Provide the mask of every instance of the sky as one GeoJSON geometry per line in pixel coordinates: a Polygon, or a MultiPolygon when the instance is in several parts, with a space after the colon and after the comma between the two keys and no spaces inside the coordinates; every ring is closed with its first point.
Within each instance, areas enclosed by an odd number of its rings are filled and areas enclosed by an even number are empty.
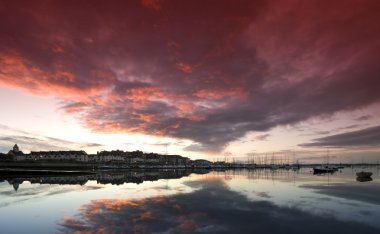
{"type": "Polygon", "coordinates": [[[0,1],[0,152],[6,152],[17,142],[23,151],[68,149],[85,150],[90,154],[102,150],[132,150],[183,155],[191,158],[226,159],[256,155],[256,157],[278,157],[284,160],[324,161],[327,155],[336,161],[357,162],[377,162],[380,158],[380,24],[380,2],[375,0],[302,1],[298,0],[232,0],[184,1],[162,0],[120,1],[51,1],[47,0],[25,1],[0,1]]]}

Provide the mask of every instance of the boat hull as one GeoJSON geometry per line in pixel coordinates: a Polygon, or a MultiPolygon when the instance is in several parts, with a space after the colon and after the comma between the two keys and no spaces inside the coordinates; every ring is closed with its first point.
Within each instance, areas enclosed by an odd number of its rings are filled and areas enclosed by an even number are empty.
{"type": "Polygon", "coordinates": [[[355,174],[358,176],[356,177],[363,178],[368,178],[372,176],[372,172],[359,172],[355,174]]]}
{"type": "Polygon", "coordinates": [[[338,171],[334,168],[329,167],[325,166],[327,167],[314,167],[313,170],[314,174],[332,173],[335,173],[333,172],[338,171]]]}

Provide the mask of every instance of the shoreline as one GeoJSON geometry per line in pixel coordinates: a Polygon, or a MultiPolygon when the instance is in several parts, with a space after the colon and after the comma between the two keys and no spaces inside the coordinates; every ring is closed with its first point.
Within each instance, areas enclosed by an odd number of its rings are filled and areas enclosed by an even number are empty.
{"type": "MultiPolygon", "coordinates": [[[[94,163],[72,162],[43,162],[39,161],[27,162],[2,161],[1,161],[0,162],[0,169],[5,168],[33,169],[40,169],[65,170],[72,169],[81,170],[85,169],[89,170],[110,169],[191,169],[195,166],[187,165],[153,165],[135,164],[135,165],[115,163],[94,163]]],[[[195,168],[205,168],[199,166],[195,168]]]]}
{"type": "MultiPolygon", "coordinates": [[[[198,169],[264,169],[268,169],[275,170],[279,169],[292,170],[297,170],[294,168],[285,168],[278,165],[251,165],[247,164],[225,165],[178,165],[168,165],[146,164],[135,164],[107,163],[98,163],[78,162],[74,162],[40,161],[20,162],[14,161],[0,161],[0,172],[6,169],[22,169],[25,171],[39,170],[40,171],[46,170],[55,171],[83,171],[106,170],[144,170],[179,169],[187,170],[198,169]]],[[[379,166],[378,164],[338,164],[344,167],[370,167],[379,166]]],[[[321,165],[323,164],[299,164],[297,169],[302,168],[310,168],[321,165]]]]}

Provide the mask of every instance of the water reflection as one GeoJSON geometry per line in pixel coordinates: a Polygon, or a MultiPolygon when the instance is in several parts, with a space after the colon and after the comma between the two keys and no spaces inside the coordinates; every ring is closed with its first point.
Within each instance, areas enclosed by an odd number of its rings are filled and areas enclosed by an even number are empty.
{"type": "Polygon", "coordinates": [[[357,177],[356,180],[360,182],[368,182],[374,180],[370,177],[357,177]]]}
{"type": "Polygon", "coordinates": [[[340,231],[347,233],[379,233],[375,228],[356,222],[341,221],[331,216],[317,216],[301,210],[290,207],[283,207],[275,205],[268,201],[253,201],[236,191],[231,190],[227,184],[221,179],[213,179],[187,183],[188,186],[200,188],[192,193],[138,199],[97,200],[85,205],[81,209],[81,213],[74,217],[67,217],[60,223],[62,232],[92,232],[99,231],[109,233],[199,233],[255,233],[259,232],[268,233],[314,233],[340,231]]]}
{"type": "Polygon", "coordinates": [[[380,186],[364,186],[360,184],[343,184],[337,183],[335,184],[330,184],[329,186],[323,185],[304,185],[300,187],[316,190],[315,191],[316,193],[328,195],[330,196],[342,198],[353,201],[357,201],[374,204],[376,205],[380,205],[380,186]]]}
{"type": "Polygon", "coordinates": [[[139,184],[145,181],[156,181],[160,179],[173,179],[188,176],[192,173],[203,174],[210,171],[198,169],[200,170],[165,170],[147,171],[143,170],[133,171],[99,171],[87,174],[83,173],[78,174],[76,173],[58,173],[54,172],[41,174],[35,173],[28,175],[25,173],[12,173],[12,175],[0,175],[0,182],[6,181],[13,186],[14,190],[18,190],[20,185],[25,181],[28,181],[33,184],[46,184],[69,185],[85,185],[89,180],[97,181],[98,184],[104,184],[121,185],[125,183],[134,183],[139,184]]]}
{"type": "Polygon", "coordinates": [[[5,175],[0,176],[0,219],[1,233],[71,233],[75,232],[104,233],[250,233],[258,232],[313,233],[321,232],[330,233],[339,231],[350,233],[364,232],[369,233],[380,233],[380,200],[378,196],[380,189],[379,173],[373,170],[373,181],[363,183],[356,181],[356,169],[347,168],[334,174],[314,175],[308,167],[297,171],[287,170],[252,170],[206,171],[170,170],[162,171],[99,171],[91,174],[5,175]],[[18,226],[9,225],[14,219],[27,220],[18,226]]]}

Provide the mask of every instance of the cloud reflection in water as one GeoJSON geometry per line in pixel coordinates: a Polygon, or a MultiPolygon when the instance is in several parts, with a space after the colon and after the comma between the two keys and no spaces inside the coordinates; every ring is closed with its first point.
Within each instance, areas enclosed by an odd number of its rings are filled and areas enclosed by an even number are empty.
{"type": "Polygon", "coordinates": [[[82,206],[78,215],[64,218],[60,223],[62,233],[80,232],[119,233],[251,233],[255,232],[272,233],[331,233],[337,231],[347,233],[378,233],[378,230],[360,223],[337,220],[332,216],[320,216],[289,207],[281,207],[267,201],[251,201],[246,196],[231,190],[220,178],[203,181],[193,181],[185,183],[189,186],[197,188],[193,193],[135,199],[110,199],[94,200],[90,203],[82,206]]]}
{"type": "Polygon", "coordinates": [[[330,184],[329,186],[319,185],[304,185],[300,187],[314,190],[318,193],[341,198],[357,201],[374,204],[375,205],[380,205],[380,196],[379,198],[380,190],[380,186],[370,186],[350,184],[330,184]]]}

